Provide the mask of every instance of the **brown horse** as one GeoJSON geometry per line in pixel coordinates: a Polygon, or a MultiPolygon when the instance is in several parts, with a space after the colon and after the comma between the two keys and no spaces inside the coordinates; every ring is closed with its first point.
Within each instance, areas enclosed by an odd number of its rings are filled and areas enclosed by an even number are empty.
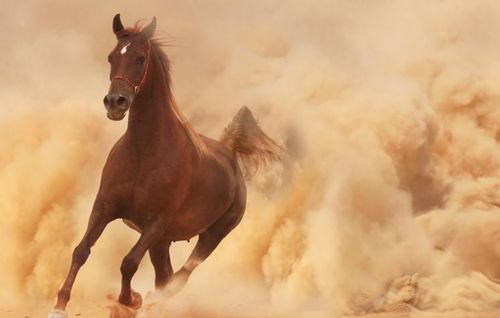
{"type": "Polygon", "coordinates": [[[170,63],[157,40],[152,39],[156,26],[156,18],[142,30],[137,27],[125,29],[118,14],[113,18],[113,30],[119,43],[109,55],[111,85],[104,101],[108,119],[121,120],[130,108],[127,130],[111,150],[104,168],[100,185],[85,234],[73,253],[69,272],[58,294],[57,302],[49,317],[66,317],[65,311],[77,273],[90,254],[90,250],[109,222],[119,218],[142,235],[121,263],[122,283],[119,302],[128,306],[135,306],[142,301],[139,295],[131,290],[131,280],[146,252],[148,252],[155,271],[155,288],[168,287],[171,295],[181,289],[194,269],[209,256],[221,241],[241,221],[246,205],[246,188],[239,161],[244,171],[253,171],[259,166],[271,160],[278,160],[282,149],[261,131],[248,108],[243,107],[225,130],[221,139],[217,141],[195,133],[178,109],[173,98],[169,71],[170,63]],[[171,242],[189,239],[199,235],[197,244],[183,267],[174,274],[170,260],[169,249],[171,242]]]}

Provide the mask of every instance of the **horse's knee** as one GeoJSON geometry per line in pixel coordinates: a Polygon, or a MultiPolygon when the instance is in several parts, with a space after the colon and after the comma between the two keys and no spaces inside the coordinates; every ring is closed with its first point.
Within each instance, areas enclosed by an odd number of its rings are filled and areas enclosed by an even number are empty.
{"type": "Polygon", "coordinates": [[[90,254],[90,247],[88,247],[88,245],[81,243],[74,249],[72,257],[73,262],[81,265],[81,264],[85,263],[90,254]]]}
{"type": "Polygon", "coordinates": [[[127,255],[123,260],[120,269],[121,272],[124,277],[130,277],[134,275],[137,270],[140,262],[133,257],[127,255]]]}

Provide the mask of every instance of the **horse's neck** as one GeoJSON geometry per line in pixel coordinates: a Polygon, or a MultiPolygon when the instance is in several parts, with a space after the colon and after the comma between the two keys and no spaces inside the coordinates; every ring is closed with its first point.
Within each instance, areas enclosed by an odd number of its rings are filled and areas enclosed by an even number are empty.
{"type": "Polygon", "coordinates": [[[142,152],[153,149],[160,149],[162,145],[168,145],[171,150],[175,152],[175,147],[179,147],[186,142],[184,129],[175,114],[172,108],[169,88],[167,86],[167,81],[158,61],[154,61],[151,66],[151,72],[149,80],[145,83],[143,90],[139,93],[131,106],[130,111],[127,131],[126,134],[128,138],[137,149],[142,152]]]}

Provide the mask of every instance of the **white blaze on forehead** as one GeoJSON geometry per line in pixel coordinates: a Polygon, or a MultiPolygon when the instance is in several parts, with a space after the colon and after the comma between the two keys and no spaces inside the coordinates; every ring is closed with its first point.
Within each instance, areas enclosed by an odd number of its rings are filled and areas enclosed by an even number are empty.
{"type": "Polygon", "coordinates": [[[130,46],[131,43],[130,42],[126,43],[122,48],[120,52],[122,56],[124,54],[127,52],[128,46],[130,46]]]}

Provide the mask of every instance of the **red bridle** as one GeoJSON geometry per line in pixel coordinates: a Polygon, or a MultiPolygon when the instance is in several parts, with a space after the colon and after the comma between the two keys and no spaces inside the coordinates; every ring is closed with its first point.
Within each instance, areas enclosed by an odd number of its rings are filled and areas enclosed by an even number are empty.
{"type": "Polygon", "coordinates": [[[148,39],[148,48],[145,69],[141,80],[139,84],[138,85],[134,85],[130,80],[122,76],[114,76],[111,81],[111,82],[116,79],[120,79],[123,80],[129,84],[134,89],[134,93],[137,94],[142,87],[146,79],[149,67],[150,57],[151,47],[151,43],[148,39]]]}

